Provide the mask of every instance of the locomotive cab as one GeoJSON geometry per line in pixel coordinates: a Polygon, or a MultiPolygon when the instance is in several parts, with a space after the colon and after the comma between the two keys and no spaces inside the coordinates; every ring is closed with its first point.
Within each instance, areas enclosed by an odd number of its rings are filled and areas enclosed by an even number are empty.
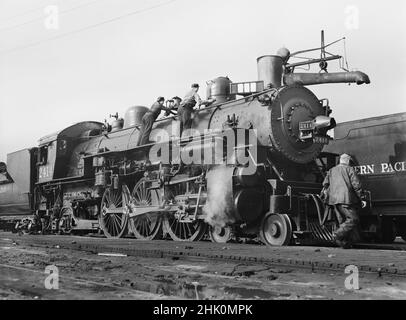
{"type": "Polygon", "coordinates": [[[82,122],[69,127],[59,132],[47,136],[40,139],[37,165],[38,171],[38,183],[43,183],[66,177],[72,169],[71,166],[74,165],[78,170],[74,173],[79,176],[84,175],[84,166],[83,161],[84,150],[75,153],[76,147],[85,140],[85,141],[100,134],[102,130],[102,124],[97,122],[82,122]],[[78,158],[72,163],[72,156],[78,158]]]}

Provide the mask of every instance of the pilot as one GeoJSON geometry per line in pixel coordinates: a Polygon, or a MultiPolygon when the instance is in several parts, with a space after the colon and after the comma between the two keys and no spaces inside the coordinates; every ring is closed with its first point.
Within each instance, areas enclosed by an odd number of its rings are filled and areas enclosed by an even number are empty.
{"type": "Polygon", "coordinates": [[[193,120],[192,116],[193,114],[193,110],[196,105],[200,108],[201,105],[205,105],[207,106],[215,102],[213,98],[204,102],[200,97],[198,93],[199,89],[199,84],[194,83],[196,84],[192,84],[191,89],[185,96],[184,100],[180,104],[178,111],[179,118],[180,124],[180,136],[184,130],[191,129],[192,124],[193,120]]]}
{"type": "Polygon", "coordinates": [[[149,137],[152,130],[153,123],[154,123],[160,114],[162,110],[169,112],[171,111],[171,108],[168,108],[164,106],[165,98],[163,97],[159,97],[156,102],[152,105],[149,111],[143,116],[140,131],[139,137],[137,145],[139,146],[151,143],[154,143],[150,141],[149,142],[149,137]]]}
{"type": "Polygon", "coordinates": [[[344,248],[350,248],[353,243],[360,240],[359,230],[359,219],[358,212],[360,208],[365,206],[366,202],[362,200],[362,186],[354,167],[351,164],[352,158],[347,154],[340,155],[340,163],[328,172],[323,182],[322,198],[323,196],[327,204],[334,208],[340,226],[334,233],[335,242],[340,246],[344,248]]]}

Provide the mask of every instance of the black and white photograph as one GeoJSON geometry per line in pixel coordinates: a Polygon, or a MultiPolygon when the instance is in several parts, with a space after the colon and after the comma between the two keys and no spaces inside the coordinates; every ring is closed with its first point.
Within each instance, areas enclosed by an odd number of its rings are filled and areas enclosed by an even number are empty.
{"type": "Polygon", "coordinates": [[[0,0],[0,301],[74,300],[133,301],[132,313],[146,312],[146,319],[221,317],[259,318],[257,304],[279,300],[287,301],[320,300],[406,300],[406,1],[351,1],[189,0],[0,0]]]}

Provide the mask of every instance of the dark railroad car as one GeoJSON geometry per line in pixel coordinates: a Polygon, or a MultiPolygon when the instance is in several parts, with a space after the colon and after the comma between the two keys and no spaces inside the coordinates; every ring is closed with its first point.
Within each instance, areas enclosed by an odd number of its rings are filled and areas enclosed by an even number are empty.
{"type": "Polygon", "coordinates": [[[31,211],[33,182],[36,174],[35,165],[37,148],[25,149],[7,155],[7,165],[4,163],[0,163],[0,225],[1,229],[12,229],[16,223],[26,217],[31,217],[31,211]]]}
{"type": "Polygon", "coordinates": [[[352,121],[338,124],[334,131],[335,141],[329,144],[324,151],[336,153],[347,153],[353,155],[365,189],[370,191],[372,207],[369,212],[363,212],[362,223],[365,230],[379,235],[380,240],[391,243],[397,235],[406,239],[406,113],[394,114],[352,121]]]}

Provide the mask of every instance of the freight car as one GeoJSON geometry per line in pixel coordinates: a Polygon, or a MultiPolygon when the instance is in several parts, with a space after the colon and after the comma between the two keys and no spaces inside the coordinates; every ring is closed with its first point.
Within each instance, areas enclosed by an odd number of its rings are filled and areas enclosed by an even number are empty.
{"type": "Polygon", "coordinates": [[[406,112],[346,122],[337,125],[334,131],[334,141],[327,146],[324,151],[338,154],[346,152],[354,157],[356,167],[364,187],[370,193],[371,208],[361,211],[362,228],[367,239],[390,243],[399,235],[406,241],[406,112]]]}
{"type": "MultiPolygon", "coordinates": [[[[305,86],[326,83],[370,83],[368,76],[361,72],[347,72],[327,73],[327,61],[341,59],[341,56],[327,56],[323,35],[320,58],[296,63],[288,63],[295,55],[314,50],[306,50],[291,54],[287,49],[280,50],[277,55],[263,56],[257,59],[258,81],[234,83],[227,77],[219,77],[208,83],[207,97],[216,99],[216,104],[195,112],[192,131],[179,135],[179,123],[177,117],[169,116],[155,122],[150,138],[155,143],[137,147],[141,119],[148,109],[140,106],[130,108],[123,119],[116,118],[111,125],[97,122],[83,122],[41,139],[38,147],[30,154],[35,164],[35,176],[31,181],[32,209],[38,226],[40,220],[42,232],[55,231],[64,233],[101,230],[108,237],[123,237],[130,233],[138,239],[148,240],[166,237],[180,241],[197,241],[208,232],[214,242],[226,242],[234,235],[259,235],[267,245],[289,245],[292,241],[314,237],[323,240],[331,239],[331,228],[325,224],[323,205],[317,195],[320,191],[324,173],[334,161],[334,156],[322,152],[323,146],[329,142],[328,130],[335,126],[328,100],[318,98],[305,86]],[[321,69],[320,73],[295,73],[296,67],[318,63],[321,69]]],[[[32,174],[23,170],[26,178],[32,174]]]]}
{"type": "Polygon", "coordinates": [[[33,190],[32,189],[32,182],[35,181],[35,176],[36,170],[34,161],[35,157],[35,149],[26,149],[12,153],[7,156],[8,167],[5,163],[0,163],[0,229],[7,230],[15,230],[15,225],[20,224],[27,225],[30,221],[32,217],[31,214],[33,204],[32,199],[33,190]]]}

